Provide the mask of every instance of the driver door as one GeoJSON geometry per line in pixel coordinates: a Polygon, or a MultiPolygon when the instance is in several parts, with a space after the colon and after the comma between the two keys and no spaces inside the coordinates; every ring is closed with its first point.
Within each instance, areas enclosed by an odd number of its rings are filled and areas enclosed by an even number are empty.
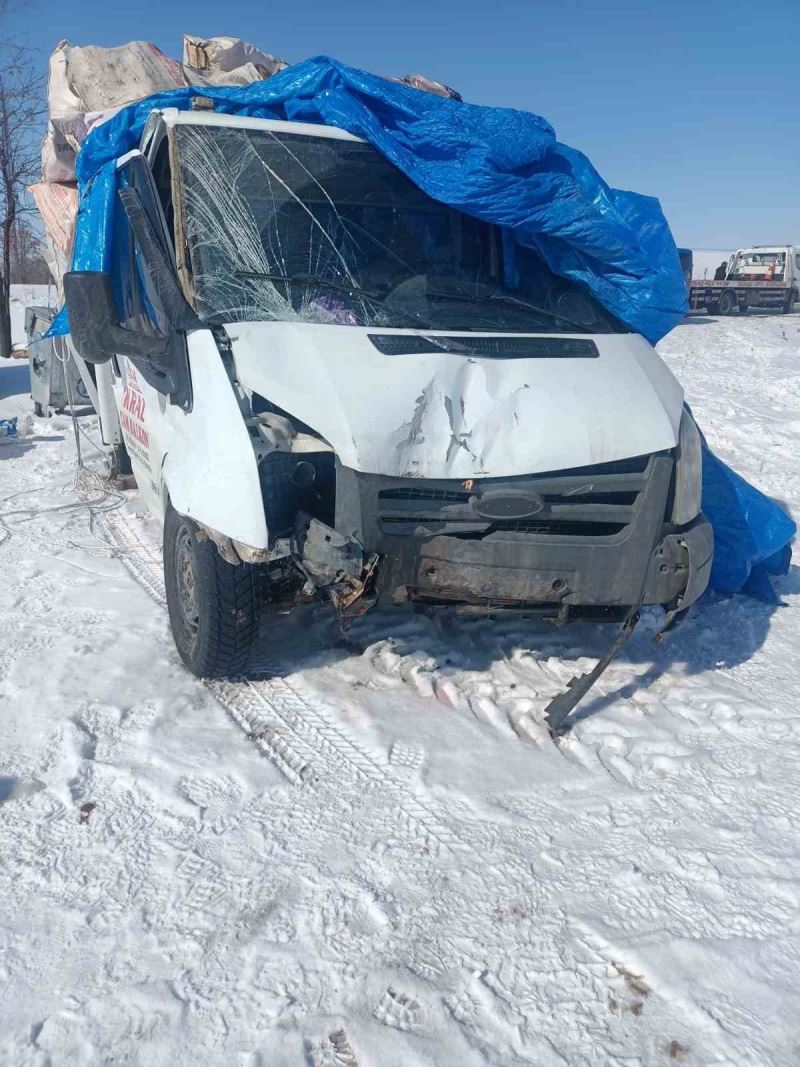
{"type": "MultiPolygon", "coordinates": [[[[114,389],[122,434],[137,484],[149,507],[160,516],[163,510],[162,465],[171,443],[173,421],[167,413],[168,406],[190,407],[189,378],[185,336],[170,328],[122,206],[118,203],[115,213],[115,266],[119,270],[122,324],[141,332],[170,337],[170,364],[178,369],[171,377],[162,373],[150,363],[135,358],[118,356],[114,359],[114,389]]],[[[118,189],[134,191],[170,261],[174,263],[173,239],[166,222],[163,209],[149,164],[140,152],[130,154],[118,170],[118,189]]]]}

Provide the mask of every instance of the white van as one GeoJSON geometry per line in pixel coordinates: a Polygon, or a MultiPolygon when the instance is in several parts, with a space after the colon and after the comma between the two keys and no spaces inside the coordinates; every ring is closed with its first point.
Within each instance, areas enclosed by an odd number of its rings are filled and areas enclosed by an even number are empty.
{"type": "Polygon", "coordinates": [[[641,604],[663,604],[672,623],[696,600],[707,584],[712,558],[712,531],[701,513],[701,443],[680,386],[648,342],[613,319],[587,292],[551,274],[537,255],[505,240],[502,231],[428,197],[370,145],[337,128],[168,109],[152,112],[139,150],[118,160],[121,205],[114,235],[116,294],[109,275],[74,271],[64,282],[74,344],[96,373],[105,441],[126,452],[142,494],[163,523],[167,598],[175,642],[186,665],[201,677],[241,673],[264,611],[283,612],[314,597],[328,597],[343,618],[379,604],[447,605],[468,613],[521,612],[563,622],[579,619],[633,624],[641,604]]]}

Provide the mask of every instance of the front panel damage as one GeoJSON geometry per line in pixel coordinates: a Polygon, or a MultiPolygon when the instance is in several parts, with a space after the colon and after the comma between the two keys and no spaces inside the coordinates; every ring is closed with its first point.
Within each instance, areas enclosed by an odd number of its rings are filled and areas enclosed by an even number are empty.
{"type": "Polygon", "coordinates": [[[376,552],[366,558],[362,546],[355,539],[347,537],[303,512],[297,518],[296,533],[297,562],[310,583],[329,597],[341,619],[365,614],[376,602],[374,582],[380,557],[376,552]]]}

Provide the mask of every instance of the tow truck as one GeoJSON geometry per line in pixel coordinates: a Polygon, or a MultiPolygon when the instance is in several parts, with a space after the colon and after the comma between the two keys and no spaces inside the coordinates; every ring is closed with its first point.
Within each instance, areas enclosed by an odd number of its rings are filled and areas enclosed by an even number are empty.
{"type": "Polygon", "coordinates": [[[729,315],[735,312],[745,313],[754,308],[779,309],[783,314],[790,313],[800,297],[800,246],[793,245],[755,246],[737,250],[730,259],[725,278],[713,280],[692,280],[690,288],[690,306],[692,310],[706,309],[710,314],[729,315]]]}

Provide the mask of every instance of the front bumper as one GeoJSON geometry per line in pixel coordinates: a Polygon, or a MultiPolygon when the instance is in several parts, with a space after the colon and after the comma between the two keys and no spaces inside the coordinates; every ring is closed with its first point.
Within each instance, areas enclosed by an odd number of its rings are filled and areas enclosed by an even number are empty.
{"type": "Polygon", "coordinates": [[[336,528],[357,538],[368,553],[380,554],[376,591],[379,603],[413,601],[434,604],[456,604],[470,612],[518,610],[559,618],[584,617],[613,620],[636,604],[661,604],[674,611],[688,608],[707,586],[713,554],[713,538],[709,522],[701,515],[685,529],[664,524],[674,462],[668,453],[633,460],[522,478],[480,480],[473,482],[439,482],[365,475],[339,466],[337,474],[336,528]],[[523,520],[487,521],[476,513],[476,501],[502,490],[528,495],[541,502],[540,512],[523,520]]]}

